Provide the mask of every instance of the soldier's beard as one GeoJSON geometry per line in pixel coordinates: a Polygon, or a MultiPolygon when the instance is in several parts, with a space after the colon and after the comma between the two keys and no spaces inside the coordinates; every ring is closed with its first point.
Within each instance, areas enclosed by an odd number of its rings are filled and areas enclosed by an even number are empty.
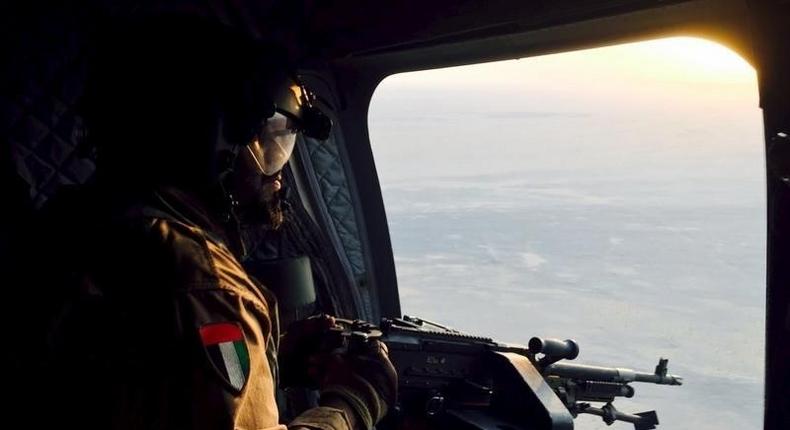
{"type": "Polygon", "coordinates": [[[239,208],[237,213],[240,223],[244,229],[278,230],[282,227],[285,218],[283,208],[282,200],[278,192],[255,203],[239,208]]]}
{"type": "Polygon", "coordinates": [[[247,164],[239,163],[233,175],[229,177],[228,188],[237,201],[237,205],[233,211],[237,232],[241,241],[241,253],[248,255],[256,249],[260,243],[273,233],[281,229],[285,221],[284,206],[281,196],[282,175],[266,176],[262,175],[247,164]]]}
{"type": "Polygon", "coordinates": [[[237,213],[239,224],[239,228],[240,238],[243,244],[244,252],[243,258],[247,258],[252,255],[261,244],[266,240],[272,240],[272,234],[278,232],[282,227],[285,221],[285,215],[284,206],[278,192],[274,196],[262,201],[255,205],[240,209],[237,213]]]}
{"type": "Polygon", "coordinates": [[[265,224],[272,230],[279,230],[283,225],[285,218],[283,208],[282,200],[278,191],[271,199],[267,199],[265,203],[265,209],[266,217],[265,224]]]}

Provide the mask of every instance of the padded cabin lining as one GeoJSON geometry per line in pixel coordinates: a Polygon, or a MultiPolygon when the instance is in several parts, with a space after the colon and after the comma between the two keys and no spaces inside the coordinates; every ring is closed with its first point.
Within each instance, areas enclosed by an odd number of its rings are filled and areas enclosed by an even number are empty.
{"type": "Polygon", "coordinates": [[[309,138],[303,139],[313,166],[315,177],[328,212],[338,237],[345,251],[348,262],[355,276],[359,276],[365,273],[365,267],[361,241],[354,207],[349,188],[348,181],[340,156],[336,137],[334,136],[324,142],[319,142],[309,138]]]}
{"type": "Polygon", "coordinates": [[[13,28],[9,31],[17,31],[9,57],[11,61],[6,66],[3,91],[0,95],[0,134],[9,151],[18,175],[29,187],[29,196],[35,207],[40,207],[62,184],[82,184],[91,176],[95,167],[92,160],[78,156],[76,149],[80,141],[81,119],[75,112],[75,106],[82,91],[86,68],[83,52],[82,35],[76,31],[76,17],[71,20],[65,17],[61,20],[50,20],[27,23],[28,27],[23,31],[13,28]]]}

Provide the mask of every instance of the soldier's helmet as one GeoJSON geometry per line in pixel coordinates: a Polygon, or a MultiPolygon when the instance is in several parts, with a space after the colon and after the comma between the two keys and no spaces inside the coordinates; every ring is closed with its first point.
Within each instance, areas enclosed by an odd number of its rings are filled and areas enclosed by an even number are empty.
{"type": "Polygon", "coordinates": [[[210,19],[185,16],[158,16],[113,23],[97,33],[97,44],[92,52],[86,88],[81,108],[85,120],[88,140],[96,149],[99,175],[147,186],[165,183],[174,185],[207,186],[215,181],[223,166],[217,155],[223,145],[237,148],[237,154],[249,154],[263,175],[272,175],[279,171],[288,160],[299,132],[322,140],[328,136],[332,123],[315,105],[312,95],[300,80],[283,48],[248,36],[242,32],[210,19]]]}

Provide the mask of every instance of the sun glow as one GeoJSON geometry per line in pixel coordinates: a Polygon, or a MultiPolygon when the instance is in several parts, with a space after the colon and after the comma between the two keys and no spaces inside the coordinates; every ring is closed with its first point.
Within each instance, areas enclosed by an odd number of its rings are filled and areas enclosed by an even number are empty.
{"type": "Polygon", "coordinates": [[[688,37],[668,38],[496,62],[400,74],[387,80],[387,87],[400,90],[423,89],[432,92],[439,90],[454,94],[461,88],[473,92],[501,94],[517,105],[528,99],[532,103],[545,98],[574,100],[596,106],[604,102],[621,106],[625,109],[646,103],[656,107],[694,111],[723,104],[752,107],[757,105],[757,77],[755,69],[734,51],[720,44],[703,39],[688,37]]]}
{"type": "Polygon", "coordinates": [[[628,58],[620,63],[631,73],[635,73],[647,78],[656,78],[679,81],[712,81],[724,83],[755,79],[755,69],[735,52],[720,44],[702,39],[686,37],[676,37],[613,47],[591,50],[589,54],[603,54],[608,58],[618,57],[628,58]]]}
{"type": "Polygon", "coordinates": [[[735,52],[720,44],[703,39],[690,37],[674,37],[662,39],[632,43],[505,61],[402,74],[398,76],[398,81],[404,85],[423,86],[455,87],[459,84],[490,86],[493,79],[501,83],[519,84],[535,78],[550,76],[560,80],[571,78],[575,80],[596,82],[615,79],[637,82],[645,81],[670,83],[737,84],[746,83],[752,90],[756,81],[756,73],[753,67],[735,52]]]}

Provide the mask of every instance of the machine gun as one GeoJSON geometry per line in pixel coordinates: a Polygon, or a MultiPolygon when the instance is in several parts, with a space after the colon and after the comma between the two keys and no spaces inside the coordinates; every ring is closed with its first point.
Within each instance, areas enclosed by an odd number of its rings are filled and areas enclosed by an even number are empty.
{"type": "Polygon", "coordinates": [[[350,351],[363,347],[369,339],[379,339],[387,345],[390,358],[399,374],[399,399],[394,413],[379,425],[380,429],[411,427],[414,421],[428,422],[430,428],[497,430],[573,430],[573,419],[579,414],[599,415],[609,426],[616,421],[630,422],[639,430],[654,429],[659,422],[655,411],[628,414],[618,411],[612,403],[616,397],[632,397],[635,391],[630,382],[642,382],[666,385],[681,385],[682,378],[667,373],[668,360],[661,358],[653,373],[642,373],[628,369],[591,366],[558,362],[575,359],[580,351],[575,341],[532,338],[527,347],[497,342],[489,338],[469,335],[439,324],[413,317],[406,316],[395,319],[383,319],[379,327],[363,321],[338,320],[337,341],[350,351]],[[605,403],[600,407],[593,407],[590,402],[605,403]]]}

